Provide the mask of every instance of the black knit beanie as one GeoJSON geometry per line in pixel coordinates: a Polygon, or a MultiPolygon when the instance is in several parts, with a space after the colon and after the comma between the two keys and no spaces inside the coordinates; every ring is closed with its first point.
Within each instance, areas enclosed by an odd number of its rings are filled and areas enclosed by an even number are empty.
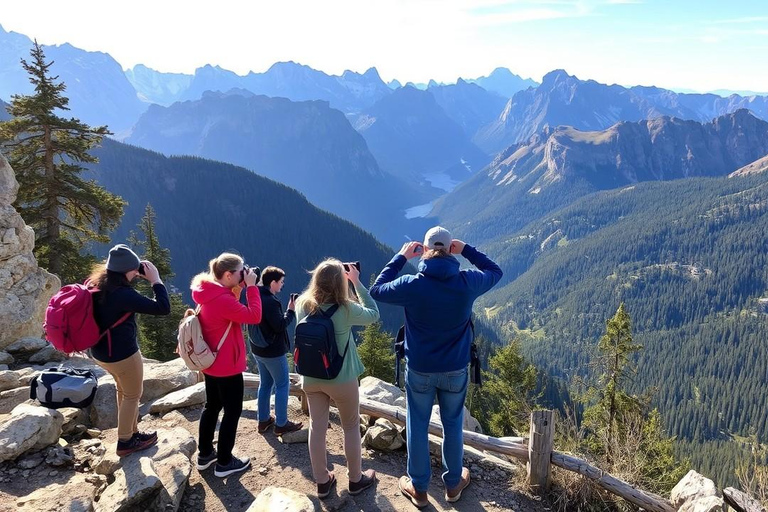
{"type": "Polygon", "coordinates": [[[110,249],[106,264],[107,270],[116,272],[125,273],[139,268],[140,260],[138,256],[125,244],[119,244],[110,249]]]}

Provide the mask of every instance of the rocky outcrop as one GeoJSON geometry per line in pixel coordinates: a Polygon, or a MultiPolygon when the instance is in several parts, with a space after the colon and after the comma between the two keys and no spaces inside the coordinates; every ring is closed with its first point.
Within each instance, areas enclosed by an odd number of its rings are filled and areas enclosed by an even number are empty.
{"type": "Polygon", "coordinates": [[[57,442],[61,434],[64,417],[57,411],[43,407],[22,404],[14,408],[9,419],[0,425],[0,461],[13,460],[25,452],[39,450],[57,442]]]}
{"type": "Polygon", "coordinates": [[[670,496],[670,500],[675,508],[689,512],[694,512],[717,511],[722,510],[723,503],[722,498],[719,497],[717,488],[712,480],[708,479],[694,470],[690,470],[678,483],[672,490],[670,496]]]}
{"type": "Polygon", "coordinates": [[[205,384],[201,382],[189,387],[172,392],[153,401],[150,406],[149,411],[152,414],[162,414],[177,409],[201,404],[205,402],[205,384]]]}
{"type": "MultiPolygon", "coordinates": [[[[361,379],[359,389],[360,397],[389,405],[400,405],[400,399],[404,397],[404,393],[401,389],[394,385],[372,376],[361,379]]],[[[403,402],[402,407],[406,406],[403,402]]]]}
{"type": "Polygon", "coordinates": [[[5,158],[0,153],[0,325],[4,326],[0,332],[0,350],[24,336],[40,336],[46,306],[49,299],[60,287],[61,283],[57,277],[38,267],[33,251],[35,238],[34,231],[25,222],[12,205],[16,198],[19,186],[12,169],[5,158]]]}

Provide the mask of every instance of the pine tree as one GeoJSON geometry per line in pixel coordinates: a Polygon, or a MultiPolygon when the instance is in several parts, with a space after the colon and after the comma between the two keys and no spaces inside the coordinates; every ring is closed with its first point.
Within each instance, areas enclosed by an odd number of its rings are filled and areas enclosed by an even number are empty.
{"type": "Polygon", "coordinates": [[[365,368],[364,376],[372,376],[388,382],[394,382],[394,366],[393,338],[387,333],[382,330],[380,321],[366,326],[361,335],[362,341],[358,348],[358,353],[365,368]]]}
{"type": "MultiPolygon", "coordinates": [[[[530,395],[536,386],[537,372],[535,367],[527,363],[521,355],[519,342],[513,341],[497,350],[489,359],[489,370],[483,372],[484,381],[481,389],[471,384],[467,400],[470,413],[479,420],[485,431],[492,435],[502,437],[516,434],[526,429],[533,399],[530,395]]],[[[478,336],[478,343],[482,343],[482,339],[478,336]]]]}
{"type": "Polygon", "coordinates": [[[109,132],[105,126],[93,128],[75,118],[66,119],[56,113],[68,110],[68,99],[63,94],[66,88],[64,82],[58,82],[58,76],[50,76],[49,69],[53,62],[46,63],[44,52],[36,40],[31,51],[31,63],[21,58],[21,63],[36,91],[31,95],[13,95],[9,112],[14,118],[0,124],[0,144],[16,174],[20,186],[16,206],[28,225],[34,228],[36,234],[35,255],[40,265],[60,276],[63,282],[81,281],[95,260],[94,256],[81,254],[81,249],[90,242],[109,243],[108,233],[117,226],[122,216],[125,202],[98,185],[95,181],[83,179],[81,163],[94,163],[98,160],[89,153],[109,132]]]}
{"type": "MultiPolygon", "coordinates": [[[[138,316],[139,343],[143,354],[149,358],[165,361],[175,358],[176,338],[176,333],[179,322],[188,307],[183,301],[181,293],[170,292],[169,297],[172,312],[167,316],[160,316],[142,315],[138,316]]],[[[162,278],[168,282],[174,277],[171,266],[170,250],[161,246],[155,228],[155,221],[156,215],[153,208],[148,204],[145,209],[145,213],[137,226],[142,237],[133,232],[129,238],[129,243],[143,260],[148,260],[156,266],[162,278]]],[[[152,294],[151,285],[145,280],[141,280],[137,285],[137,289],[146,294],[152,294]]]]}

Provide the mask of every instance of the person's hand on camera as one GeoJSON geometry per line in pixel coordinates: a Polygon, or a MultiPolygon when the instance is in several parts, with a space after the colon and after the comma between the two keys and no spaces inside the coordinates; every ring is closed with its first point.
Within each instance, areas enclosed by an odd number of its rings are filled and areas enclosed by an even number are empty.
{"type": "Polygon", "coordinates": [[[400,254],[406,257],[406,259],[411,259],[422,254],[423,252],[423,245],[416,241],[411,241],[404,244],[399,253],[400,254]]]}
{"type": "Polygon", "coordinates": [[[144,273],[139,275],[148,281],[153,285],[161,282],[159,272],[155,266],[149,261],[145,260],[141,262],[143,265],[144,273]]]}
{"type": "Polygon", "coordinates": [[[353,265],[349,265],[347,270],[346,271],[346,276],[354,285],[359,284],[359,270],[353,265]]]}
{"type": "Polygon", "coordinates": [[[293,294],[291,294],[287,308],[288,310],[295,311],[295,298],[293,294]]]}
{"type": "Polygon", "coordinates": [[[252,269],[246,269],[244,277],[244,282],[246,286],[255,286],[258,281],[259,277],[256,272],[252,269]]]}
{"type": "Polygon", "coordinates": [[[462,241],[457,239],[453,239],[450,248],[450,253],[453,254],[461,254],[466,244],[462,241]]]}

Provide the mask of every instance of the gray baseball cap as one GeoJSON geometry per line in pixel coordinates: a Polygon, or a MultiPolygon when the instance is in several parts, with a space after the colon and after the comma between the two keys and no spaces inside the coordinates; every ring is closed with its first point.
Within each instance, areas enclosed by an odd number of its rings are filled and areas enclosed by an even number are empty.
{"type": "Polygon", "coordinates": [[[439,249],[449,251],[453,239],[451,233],[446,229],[440,226],[435,226],[426,232],[423,244],[430,250],[439,249]]]}

